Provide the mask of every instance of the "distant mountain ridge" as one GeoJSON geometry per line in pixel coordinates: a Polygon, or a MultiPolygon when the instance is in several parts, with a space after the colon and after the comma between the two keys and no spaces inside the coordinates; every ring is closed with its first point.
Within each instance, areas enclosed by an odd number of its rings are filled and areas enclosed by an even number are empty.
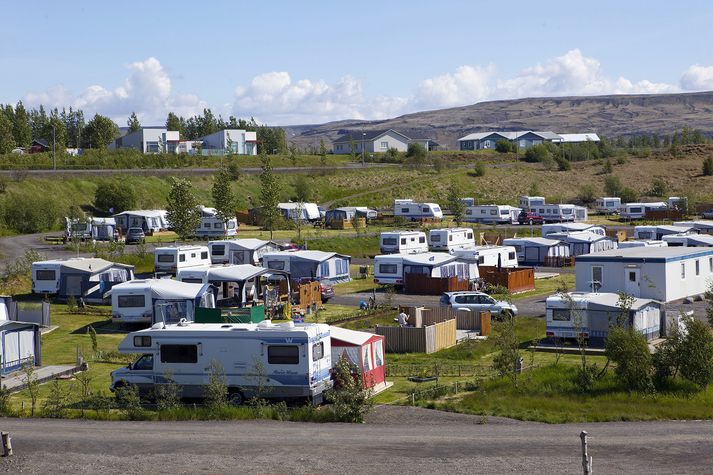
{"type": "Polygon", "coordinates": [[[318,146],[321,138],[328,144],[347,131],[394,129],[406,134],[432,138],[448,149],[457,149],[457,139],[470,133],[491,130],[546,130],[562,133],[595,132],[605,137],[614,137],[655,133],[670,134],[686,126],[700,130],[707,136],[713,135],[713,91],[709,92],[666,94],[587,96],[532,98],[483,102],[466,106],[413,113],[390,119],[369,121],[359,120],[343,120],[317,125],[284,126],[288,140],[301,147],[318,146]]]}

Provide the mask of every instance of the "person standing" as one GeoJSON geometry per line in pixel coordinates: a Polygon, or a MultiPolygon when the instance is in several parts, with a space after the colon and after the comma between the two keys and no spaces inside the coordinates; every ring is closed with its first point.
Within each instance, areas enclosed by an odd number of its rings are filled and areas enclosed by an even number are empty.
{"type": "Polygon", "coordinates": [[[400,327],[407,327],[408,325],[408,316],[403,310],[399,313],[398,318],[398,322],[400,327]]]}

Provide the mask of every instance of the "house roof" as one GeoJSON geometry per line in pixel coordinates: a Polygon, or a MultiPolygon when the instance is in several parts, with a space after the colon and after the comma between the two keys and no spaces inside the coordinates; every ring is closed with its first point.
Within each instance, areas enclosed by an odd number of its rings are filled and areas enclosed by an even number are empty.
{"type": "Polygon", "coordinates": [[[62,268],[91,273],[98,273],[110,268],[115,267],[129,269],[134,269],[134,266],[130,265],[111,262],[100,258],[75,258],[61,262],[62,268]]]}
{"type": "Polygon", "coordinates": [[[370,340],[376,337],[382,339],[385,337],[366,332],[352,330],[334,326],[330,326],[330,336],[332,340],[336,339],[342,342],[354,345],[361,346],[368,342],[370,340]]]}
{"type": "Polygon", "coordinates": [[[361,132],[357,131],[348,132],[339,137],[333,142],[334,144],[341,143],[351,143],[352,141],[356,143],[363,141],[372,141],[389,132],[393,132],[394,134],[399,135],[408,141],[413,140],[404,134],[392,129],[381,129],[383,130],[365,131],[361,132]]]}
{"type": "Polygon", "coordinates": [[[545,140],[550,140],[557,141],[560,139],[560,135],[550,131],[534,131],[526,130],[524,131],[493,131],[473,133],[459,139],[457,141],[474,140],[481,140],[492,135],[497,135],[507,140],[515,140],[528,134],[533,134],[538,136],[545,140]]]}
{"type": "Polygon", "coordinates": [[[713,249],[694,247],[667,246],[669,247],[636,247],[620,248],[603,251],[592,254],[581,255],[577,257],[577,262],[588,261],[609,261],[640,262],[644,261],[653,262],[668,262],[698,257],[708,257],[713,255],[713,249]]]}
{"type": "Polygon", "coordinates": [[[43,139],[33,139],[32,144],[33,145],[39,145],[45,148],[49,148],[49,144],[47,140],[43,139]]]}

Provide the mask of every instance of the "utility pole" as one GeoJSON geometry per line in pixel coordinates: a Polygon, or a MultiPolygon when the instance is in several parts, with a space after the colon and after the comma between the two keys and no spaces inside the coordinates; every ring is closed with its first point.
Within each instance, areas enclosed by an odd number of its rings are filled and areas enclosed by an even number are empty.
{"type": "Polygon", "coordinates": [[[55,171],[56,169],[56,131],[55,126],[56,125],[52,124],[53,134],[53,167],[55,171]]]}
{"type": "Polygon", "coordinates": [[[362,132],[362,167],[366,166],[365,165],[365,151],[366,133],[364,132],[362,132]]]}
{"type": "Polygon", "coordinates": [[[587,442],[588,435],[587,431],[581,431],[580,435],[582,447],[582,466],[584,475],[592,475],[592,457],[588,456],[588,451],[587,442]]]}

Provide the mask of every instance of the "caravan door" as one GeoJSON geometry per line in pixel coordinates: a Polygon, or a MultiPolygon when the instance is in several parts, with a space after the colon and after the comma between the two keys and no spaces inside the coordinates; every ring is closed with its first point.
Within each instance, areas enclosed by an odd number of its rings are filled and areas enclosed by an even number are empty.
{"type": "Polygon", "coordinates": [[[241,250],[234,250],[229,254],[231,255],[230,262],[233,264],[252,264],[252,262],[249,262],[249,251],[241,250]]]}
{"type": "Polygon", "coordinates": [[[640,268],[625,268],[625,291],[626,293],[635,297],[640,297],[640,268]]]}
{"type": "Polygon", "coordinates": [[[525,247],[525,262],[532,263],[536,263],[540,262],[539,253],[539,248],[535,246],[531,246],[529,247],[525,247]]]}
{"type": "Polygon", "coordinates": [[[77,297],[82,295],[82,277],[75,275],[68,275],[66,278],[66,287],[65,296],[73,296],[77,297]]]}

